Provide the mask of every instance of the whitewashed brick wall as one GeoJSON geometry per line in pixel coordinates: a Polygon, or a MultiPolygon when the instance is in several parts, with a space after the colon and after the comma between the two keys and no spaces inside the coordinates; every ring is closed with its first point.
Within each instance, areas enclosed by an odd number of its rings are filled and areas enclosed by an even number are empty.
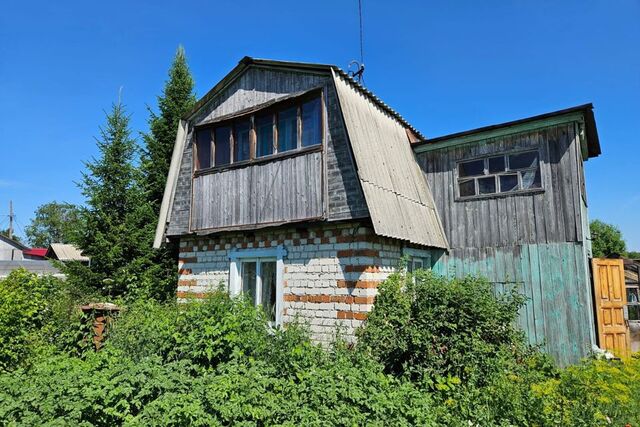
{"type": "Polygon", "coordinates": [[[355,329],[361,325],[372,308],[379,284],[396,269],[400,261],[403,246],[402,242],[376,236],[371,228],[355,223],[329,224],[302,229],[289,227],[245,233],[234,232],[207,238],[193,237],[182,238],[180,245],[178,299],[190,296],[201,297],[220,286],[228,291],[229,269],[229,253],[231,249],[272,247],[283,244],[288,253],[284,261],[283,284],[284,288],[283,321],[284,325],[296,321],[308,324],[314,339],[320,342],[332,342],[338,329],[347,340],[353,340],[355,329]]]}

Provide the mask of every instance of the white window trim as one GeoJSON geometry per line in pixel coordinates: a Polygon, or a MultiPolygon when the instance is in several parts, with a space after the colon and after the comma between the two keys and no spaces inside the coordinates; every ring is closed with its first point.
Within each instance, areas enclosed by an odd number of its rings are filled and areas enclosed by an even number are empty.
{"type": "MultiPolygon", "coordinates": [[[[282,325],[282,317],[284,297],[283,281],[284,269],[284,264],[283,259],[287,256],[287,252],[283,245],[278,245],[277,247],[265,248],[241,249],[234,249],[230,251],[229,256],[230,263],[229,276],[229,294],[233,297],[240,295],[242,291],[240,266],[242,261],[270,259],[276,261],[276,297],[275,326],[282,325]]],[[[261,280],[259,269],[258,264],[256,267],[258,276],[257,280],[261,280]]]]}

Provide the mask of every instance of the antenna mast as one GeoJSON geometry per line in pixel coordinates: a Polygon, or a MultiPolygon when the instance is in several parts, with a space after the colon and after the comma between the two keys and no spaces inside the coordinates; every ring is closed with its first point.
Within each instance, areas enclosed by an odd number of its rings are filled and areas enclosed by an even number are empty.
{"type": "Polygon", "coordinates": [[[363,74],[365,69],[364,61],[363,44],[363,31],[362,8],[362,0],[358,0],[359,23],[360,55],[360,60],[359,62],[355,60],[351,61],[348,67],[350,69],[352,65],[356,65],[357,69],[353,71],[349,71],[349,75],[353,78],[357,79],[358,82],[364,84],[363,74]]]}
{"type": "Polygon", "coordinates": [[[8,237],[9,239],[13,239],[13,234],[14,230],[13,225],[14,220],[13,205],[11,199],[9,202],[9,220],[8,237]]]}

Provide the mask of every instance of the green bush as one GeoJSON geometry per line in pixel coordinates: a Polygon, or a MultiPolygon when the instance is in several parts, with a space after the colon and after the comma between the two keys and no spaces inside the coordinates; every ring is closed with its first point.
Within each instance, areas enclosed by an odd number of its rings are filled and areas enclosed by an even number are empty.
{"type": "Polygon", "coordinates": [[[502,367],[496,364],[496,360],[511,360],[527,352],[523,333],[514,326],[518,311],[525,300],[515,293],[495,296],[490,283],[485,280],[471,277],[449,280],[426,271],[420,271],[414,275],[393,274],[380,288],[374,308],[370,314],[364,328],[359,331],[359,347],[372,355],[384,365],[387,372],[417,380],[435,381],[441,378],[453,377],[482,386],[486,377],[502,367]]]}
{"type": "Polygon", "coordinates": [[[0,371],[13,369],[30,363],[33,357],[50,353],[56,350],[67,351],[76,347],[80,340],[79,330],[81,314],[77,307],[82,298],[81,294],[67,286],[65,282],[51,276],[38,276],[23,269],[17,269],[0,282],[0,371]]]}

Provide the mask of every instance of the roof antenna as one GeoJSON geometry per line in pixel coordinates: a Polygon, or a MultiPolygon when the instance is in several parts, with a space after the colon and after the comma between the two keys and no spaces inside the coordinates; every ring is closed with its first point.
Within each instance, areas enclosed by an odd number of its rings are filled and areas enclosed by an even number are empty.
{"type": "Polygon", "coordinates": [[[363,50],[363,32],[362,9],[362,0],[358,0],[359,22],[360,49],[360,61],[353,60],[349,63],[348,67],[349,73],[348,71],[349,76],[357,80],[358,83],[364,84],[363,74],[365,70],[363,50]],[[351,70],[352,66],[356,66],[356,70],[351,70]]]}

